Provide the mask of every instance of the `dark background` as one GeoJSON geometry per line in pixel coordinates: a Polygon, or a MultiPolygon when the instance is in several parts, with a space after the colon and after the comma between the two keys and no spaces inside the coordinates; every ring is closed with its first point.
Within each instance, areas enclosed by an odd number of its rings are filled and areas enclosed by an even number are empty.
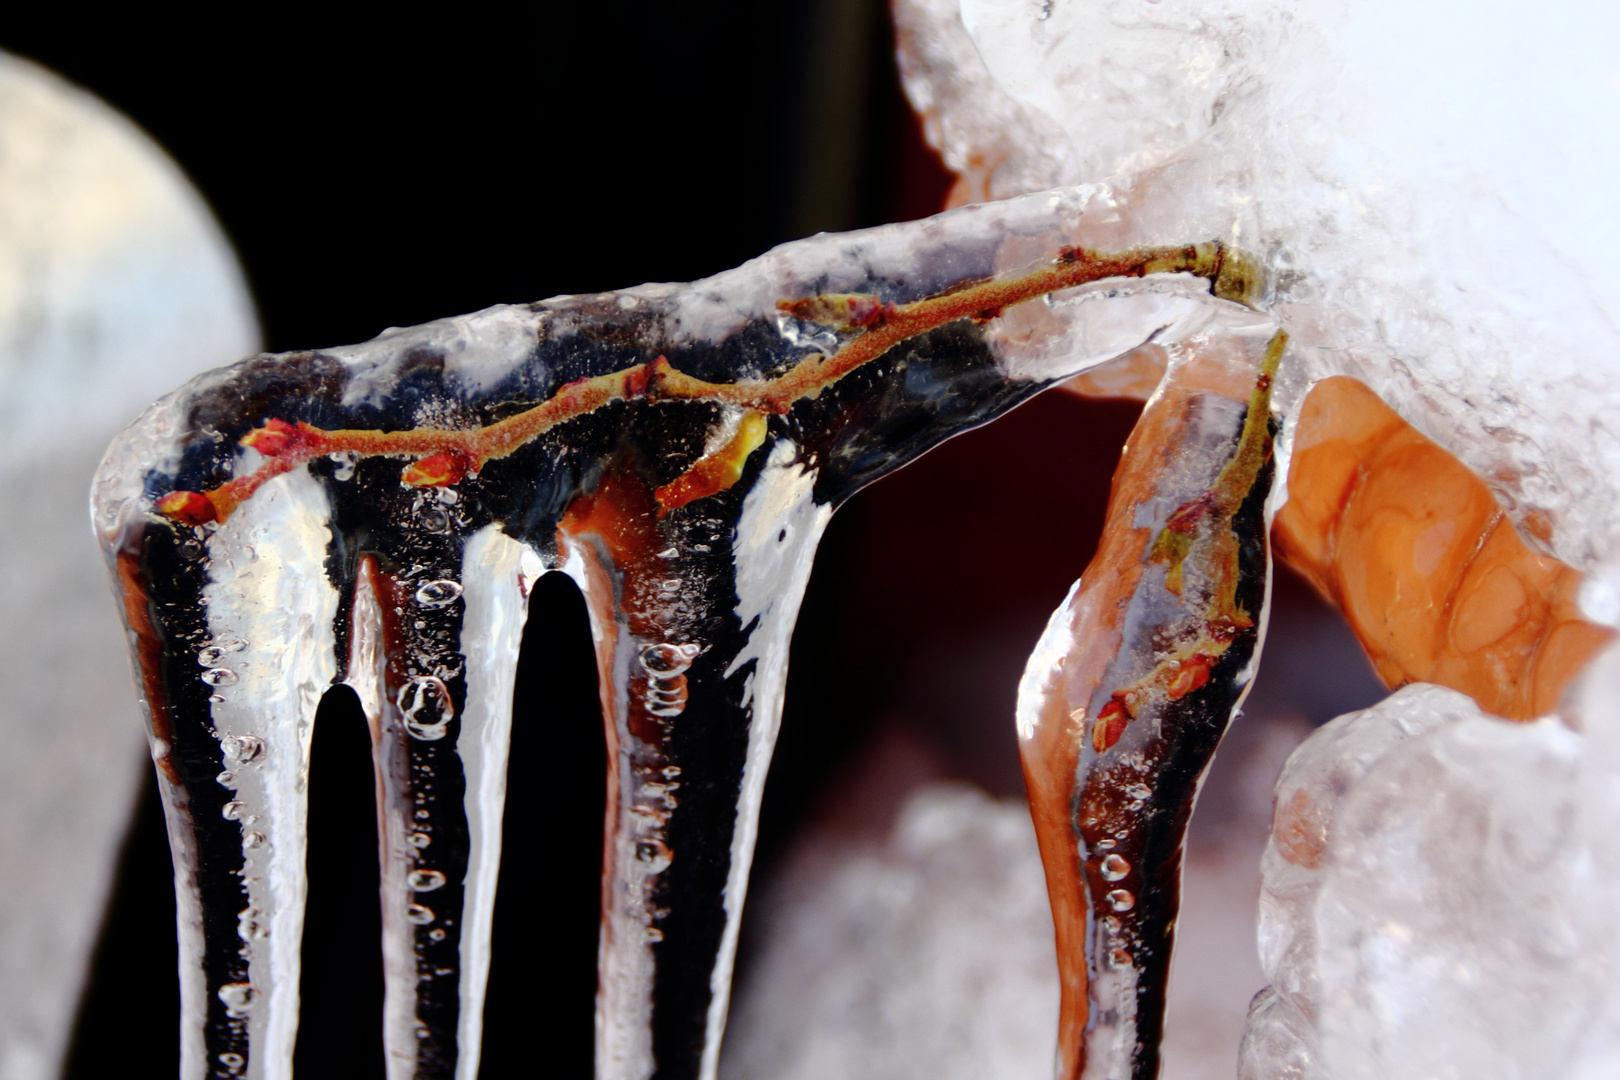
{"type": "MultiPolygon", "coordinates": [[[[327,346],[490,304],[710,275],[797,236],[925,216],[939,207],[951,180],[925,146],[898,87],[886,14],[879,0],[691,0],[683,4],[603,2],[499,10],[462,5],[362,24],[318,6],[241,9],[229,29],[136,4],[89,14],[63,4],[7,12],[0,46],[54,68],[124,111],[168,149],[210,202],[244,263],[270,350],[327,346]]],[[[894,800],[870,799],[872,769],[892,771],[894,799],[917,774],[964,776],[1003,796],[1021,792],[1011,720],[1013,691],[1025,654],[1094,548],[1113,463],[1139,406],[1047,394],[995,426],[965,436],[852,501],[836,518],[822,547],[795,641],[783,734],[767,791],[755,884],[770,876],[794,831],[810,820],[859,816],[882,826],[894,800]]],[[[584,606],[572,584],[553,574],[535,592],[520,665],[503,869],[497,906],[483,1076],[590,1077],[604,754],[584,606]]],[[[311,784],[310,894],[297,1073],[301,1080],[382,1077],[375,823],[367,736],[352,694],[332,693],[317,720],[311,784]]],[[[74,1039],[68,1076],[174,1077],[177,1054],[172,882],[155,786],[149,781],[126,850],[74,1039]]],[[[744,927],[742,974],[758,930],[744,927]]]]}

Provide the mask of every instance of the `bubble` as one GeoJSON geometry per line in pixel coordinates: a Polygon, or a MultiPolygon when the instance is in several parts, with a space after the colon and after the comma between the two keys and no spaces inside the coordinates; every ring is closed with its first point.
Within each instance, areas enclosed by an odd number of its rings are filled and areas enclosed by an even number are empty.
{"type": "Polygon", "coordinates": [[[419,849],[425,848],[431,844],[431,836],[421,832],[415,832],[409,837],[408,841],[412,847],[419,849]]]}
{"type": "Polygon", "coordinates": [[[1133,799],[1140,801],[1144,801],[1151,797],[1152,793],[1151,789],[1147,786],[1141,783],[1137,783],[1125,789],[1125,793],[1133,799]]]}
{"type": "Polygon", "coordinates": [[[1101,851],[1111,851],[1116,845],[1116,841],[1112,838],[1105,838],[1098,841],[1095,847],[1101,851]]]}
{"type": "Polygon", "coordinates": [[[226,760],[237,766],[250,765],[263,758],[266,748],[264,741],[256,736],[246,735],[227,735],[220,740],[226,760]]]}
{"type": "Polygon", "coordinates": [[[1106,899],[1114,911],[1122,912],[1129,911],[1135,907],[1135,896],[1127,889],[1115,889],[1106,894],[1106,899]]]}
{"type": "Polygon", "coordinates": [[[200,666],[207,668],[217,667],[230,654],[243,651],[249,645],[246,641],[239,639],[234,639],[212,644],[201,649],[197,655],[197,661],[200,666]]]}
{"type": "Polygon", "coordinates": [[[1131,867],[1127,860],[1116,854],[1110,854],[1101,862],[1101,873],[1106,880],[1113,882],[1121,880],[1129,874],[1131,867]]]}
{"type": "Polygon", "coordinates": [[[660,873],[672,863],[672,853],[666,844],[656,839],[639,841],[636,845],[636,858],[642,864],[649,875],[660,873]]]}
{"type": "Polygon", "coordinates": [[[239,1054],[232,1052],[226,1052],[218,1055],[217,1061],[231,1071],[236,1071],[242,1068],[245,1063],[245,1059],[239,1054]]]}
{"type": "Polygon", "coordinates": [[[445,930],[436,928],[428,933],[429,939],[435,942],[440,942],[444,940],[446,936],[445,930]]]}
{"type": "Polygon", "coordinates": [[[346,481],[353,478],[360,456],[354,451],[341,451],[329,455],[334,464],[333,479],[339,481],[346,481]]]}
{"type": "Polygon", "coordinates": [[[440,505],[426,504],[418,509],[416,516],[419,524],[424,531],[435,534],[448,534],[451,530],[451,518],[449,512],[440,505]]]}
{"type": "Polygon", "coordinates": [[[434,912],[429,908],[421,904],[411,903],[405,907],[405,917],[408,922],[418,925],[425,925],[433,922],[435,918],[434,912]]]}
{"type": "Polygon", "coordinates": [[[216,667],[203,672],[199,678],[204,682],[215,687],[232,685],[240,681],[237,673],[228,668],[216,667]]]}
{"type": "Polygon", "coordinates": [[[242,844],[243,850],[250,850],[259,848],[264,846],[267,838],[263,832],[254,830],[245,833],[242,844]]]}
{"type": "Polygon", "coordinates": [[[245,942],[267,939],[270,935],[269,925],[264,921],[262,913],[256,906],[250,906],[240,911],[238,917],[238,936],[245,942]]]}
{"type": "Polygon", "coordinates": [[[219,1000],[225,1005],[228,1017],[235,1019],[241,1019],[247,1017],[259,994],[249,983],[233,983],[222,986],[217,993],[219,1000]]]}
{"type": "Polygon", "coordinates": [[[432,870],[412,870],[407,877],[408,885],[413,891],[420,892],[432,891],[441,887],[446,884],[446,878],[442,873],[432,870]]]}
{"type": "Polygon", "coordinates": [[[1114,967],[1126,968],[1132,966],[1132,959],[1130,954],[1126,949],[1120,948],[1116,948],[1110,951],[1110,960],[1114,967]]]}
{"type": "Polygon", "coordinates": [[[224,804],[221,811],[222,816],[225,820],[234,821],[240,820],[243,816],[246,806],[244,802],[237,800],[233,800],[224,804]]]}
{"type": "Polygon", "coordinates": [[[179,555],[187,561],[196,561],[201,559],[205,551],[204,545],[195,538],[188,538],[179,544],[179,555]]]}
{"type": "Polygon", "coordinates": [[[424,583],[417,588],[415,598],[418,604],[425,608],[439,608],[447,606],[462,596],[463,588],[461,584],[451,579],[439,579],[424,583]]]}
{"type": "Polygon", "coordinates": [[[234,788],[237,778],[235,774],[228,771],[220,772],[216,777],[216,781],[223,786],[234,788]]]}
{"type": "Polygon", "coordinates": [[[649,689],[645,701],[646,710],[654,716],[671,717],[680,714],[686,706],[688,698],[687,679],[682,673],[672,676],[650,677],[648,681],[649,689]]]}
{"type": "Polygon", "coordinates": [[[402,686],[396,700],[405,728],[411,736],[424,741],[437,741],[447,735],[447,724],[456,715],[449,690],[443,681],[434,676],[419,676],[402,686]]]}
{"type": "Polygon", "coordinates": [[[654,927],[647,927],[644,931],[645,940],[654,943],[664,941],[664,934],[661,929],[654,927]]]}
{"type": "Polygon", "coordinates": [[[689,668],[693,660],[701,650],[701,646],[690,644],[659,643],[645,646],[641,649],[640,658],[643,668],[654,675],[669,676],[680,674],[689,668]]]}

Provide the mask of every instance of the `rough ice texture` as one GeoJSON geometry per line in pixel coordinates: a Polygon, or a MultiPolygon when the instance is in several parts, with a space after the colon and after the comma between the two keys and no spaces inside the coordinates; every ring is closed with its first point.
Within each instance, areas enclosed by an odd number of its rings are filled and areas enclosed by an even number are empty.
{"type": "Polygon", "coordinates": [[[1464,695],[1431,686],[1411,686],[1371,709],[1341,717],[1314,734],[1291,758],[1278,784],[1275,828],[1266,852],[1260,944],[1270,989],[1254,1002],[1240,1073],[1246,1080],[1281,1077],[1358,1080],[1442,1077],[1501,1078],[1611,1075],[1617,1034],[1613,979],[1620,854],[1612,829],[1620,783],[1612,706],[1620,652],[1602,656],[1577,692],[1568,722],[1555,717],[1519,726],[1486,716],[1464,695]]]}
{"type": "Polygon", "coordinates": [[[1332,373],[1354,374],[1491,482],[1517,520],[1539,510],[1551,517],[1555,554],[1618,584],[1620,401],[1611,389],[1620,363],[1620,268],[1594,255],[1620,239],[1610,180],[1620,165],[1620,134],[1611,122],[1620,98],[1608,59],[1620,43],[1620,9],[1571,1],[1540,9],[1533,20],[1507,2],[1232,3],[1215,0],[901,0],[896,9],[906,87],[950,165],[971,179],[974,197],[1002,198],[1060,184],[1102,183],[1118,202],[1120,228],[1138,242],[1188,235],[1219,235],[1263,252],[1277,277],[1273,309],[1294,337],[1286,388],[1296,399],[1308,381],[1332,373]]]}
{"type": "Polygon", "coordinates": [[[123,638],[106,616],[105,571],[85,526],[84,487],[112,433],[150,399],[152,386],[170,384],[257,347],[257,328],[241,271],[205,205],[171,161],[131,123],[95,99],[28,62],[0,53],[0,503],[13,510],[0,517],[0,558],[8,583],[0,593],[0,667],[7,689],[0,706],[0,863],[13,870],[0,897],[0,1080],[43,1080],[57,1074],[138,781],[146,768],[123,638]]]}

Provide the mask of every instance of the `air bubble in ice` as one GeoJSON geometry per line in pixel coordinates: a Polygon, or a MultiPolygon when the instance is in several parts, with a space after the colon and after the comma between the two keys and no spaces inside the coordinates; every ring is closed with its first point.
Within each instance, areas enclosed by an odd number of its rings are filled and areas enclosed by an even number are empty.
{"type": "Polygon", "coordinates": [[[672,853],[666,844],[656,838],[637,842],[635,855],[648,874],[657,874],[668,868],[672,861],[672,853]]]}
{"type": "Polygon", "coordinates": [[[1152,792],[1150,788],[1144,784],[1139,783],[1131,785],[1124,792],[1133,799],[1140,801],[1144,801],[1151,797],[1152,792]]]}
{"type": "Polygon", "coordinates": [[[213,686],[226,686],[234,684],[239,680],[237,673],[227,668],[217,667],[204,671],[200,676],[202,681],[213,686]]]}
{"type": "Polygon", "coordinates": [[[441,506],[433,504],[425,504],[417,509],[417,520],[424,531],[435,534],[448,534],[451,530],[451,518],[449,512],[441,506]]]}
{"type": "Polygon", "coordinates": [[[444,930],[435,928],[427,935],[429,939],[435,942],[439,942],[445,940],[446,934],[444,930]]]}
{"type": "Polygon", "coordinates": [[[208,668],[218,667],[228,655],[244,650],[247,646],[248,642],[238,639],[215,643],[201,649],[197,655],[197,661],[199,665],[208,668]]]}
{"type": "Polygon", "coordinates": [[[431,844],[431,838],[428,834],[420,832],[415,832],[409,838],[409,842],[412,847],[419,849],[425,848],[431,844]]]}
{"type": "Polygon", "coordinates": [[[233,800],[224,804],[221,810],[222,817],[226,820],[234,821],[241,820],[246,809],[245,803],[238,800],[233,800]]]}
{"type": "Polygon", "coordinates": [[[405,727],[411,736],[424,741],[436,741],[446,736],[448,723],[456,715],[449,691],[443,680],[433,676],[419,676],[402,686],[396,700],[405,727]]]}
{"type": "Polygon", "coordinates": [[[237,766],[250,765],[260,760],[265,752],[265,745],[262,739],[249,735],[227,735],[220,740],[226,760],[237,766]]]}
{"type": "Polygon", "coordinates": [[[248,983],[233,983],[221,987],[217,995],[220,1001],[225,1005],[227,1014],[230,1018],[239,1019],[247,1017],[259,993],[248,983]]]}
{"type": "Polygon", "coordinates": [[[406,906],[405,917],[408,922],[418,925],[425,925],[434,921],[435,915],[431,909],[421,904],[411,903],[406,906]]]}
{"type": "Polygon", "coordinates": [[[243,850],[250,850],[262,847],[266,842],[266,837],[263,832],[254,830],[244,834],[242,844],[243,850]]]}
{"type": "Polygon", "coordinates": [[[445,885],[446,879],[442,873],[432,870],[414,870],[409,873],[407,878],[409,886],[413,891],[420,892],[432,891],[445,885]]]}
{"type": "Polygon", "coordinates": [[[1131,910],[1135,905],[1134,895],[1127,889],[1115,889],[1106,894],[1106,898],[1113,910],[1123,912],[1131,910]]]}
{"type": "Polygon", "coordinates": [[[447,606],[452,603],[462,595],[464,589],[460,583],[449,579],[442,579],[427,582],[419,586],[415,594],[416,603],[425,608],[439,608],[447,606]]]}
{"type": "Polygon", "coordinates": [[[234,788],[237,778],[235,774],[228,771],[220,772],[216,777],[216,781],[223,786],[234,788]]]}
{"type": "Polygon", "coordinates": [[[672,717],[680,714],[686,706],[688,698],[688,690],[686,677],[680,673],[673,676],[653,676],[648,679],[649,688],[646,698],[646,710],[653,715],[663,717],[672,717]]]}
{"type": "Polygon", "coordinates": [[[654,675],[671,676],[682,673],[689,668],[693,660],[701,650],[700,646],[693,644],[658,643],[643,647],[640,654],[641,663],[646,670],[654,675]]]}
{"type": "Polygon", "coordinates": [[[1116,854],[1110,854],[1102,861],[1101,868],[1102,876],[1107,880],[1112,882],[1121,880],[1130,873],[1130,865],[1127,860],[1116,854]]]}
{"type": "Polygon", "coordinates": [[[220,1064],[224,1066],[229,1070],[234,1071],[240,1070],[245,1063],[245,1059],[239,1054],[232,1052],[226,1052],[218,1055],[217,1059],[220,1064]]]}
{"type": "Polygon", "coordinates": [[[330,459],[334,462],[333,479],[339,481],[346,481],[352,479],[360,456],[352,451],[341,451],[330,455],[330,459]]]}
{"type": "Polygon", "coordinates": [[[269,927],[263,920],[262,913],[258,907],[250,906],[238,913],[238,936],[245,942],[264,939],[269,937],[270,933],[269,927]]]}

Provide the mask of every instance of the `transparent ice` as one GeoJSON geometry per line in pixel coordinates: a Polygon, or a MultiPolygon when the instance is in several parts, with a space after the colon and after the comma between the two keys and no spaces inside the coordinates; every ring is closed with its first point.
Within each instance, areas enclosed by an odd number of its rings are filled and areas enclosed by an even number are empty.
{"type": "MultiPolygon", "coordinates": [[[[184,1077],[286,1077],[295,1035],[310,735],[321,693],[335,681],[354,688],[371,725],[381,801],[386,1046],[391,1077],[476,1076],[513,683],[529,585],[541,573],[560,570],[579,582],[591,612],[612,761],[597,1040],[599,1076],[714,1076],[761,791],[779,719],[789,640],[817,541],[833,509],[856,490],[957,432],[990,419],[1048,385],[1144,345],[1264,330],[1262,314],[1211,295],[1204,277],[1175,272],[1059,288],[1025,302],[998,332],[979,328],[998,317],[969,305],[832,382],[815,374],[931,296],[971,297],[987,278],[1014,283],[1087,265],[1072,249],[1114,229],[1112,202],[1082,187],[862,233],[801,240],[710,280],[491,309],[339,349],[256,358],[199,378],[155,405],[110,448],[96,482],[94,514],[122,593],[164,791],[181,890],[184,1077]],[[608,395],[523,442],[465,467],[396,443],[478,428],[596,393],[608,395]],[[367,452],[305,455],[278,473],[277,456],[318,428],[367,452]],[[814,387],[780,406],[751,406],[748,387],[806,377],[814,387]],[[672,495],[721,473],[730,447],[747,438],[731,478],[685,502],[672,495]],[[228,492],[251,476],[268,479],[236,503],[208,502],[202,491],[228,492]],[[447,482],[402,483],[437,460],[461,470],[447,482]],[[207,514],[161,509],[183,492],[207,514]],[[680,397],[681,378],[710,380],[698,396],[680,397]]],[[[1242,256],[1204,247],[1200,272],[1225,289],[1242,256]]]]}

